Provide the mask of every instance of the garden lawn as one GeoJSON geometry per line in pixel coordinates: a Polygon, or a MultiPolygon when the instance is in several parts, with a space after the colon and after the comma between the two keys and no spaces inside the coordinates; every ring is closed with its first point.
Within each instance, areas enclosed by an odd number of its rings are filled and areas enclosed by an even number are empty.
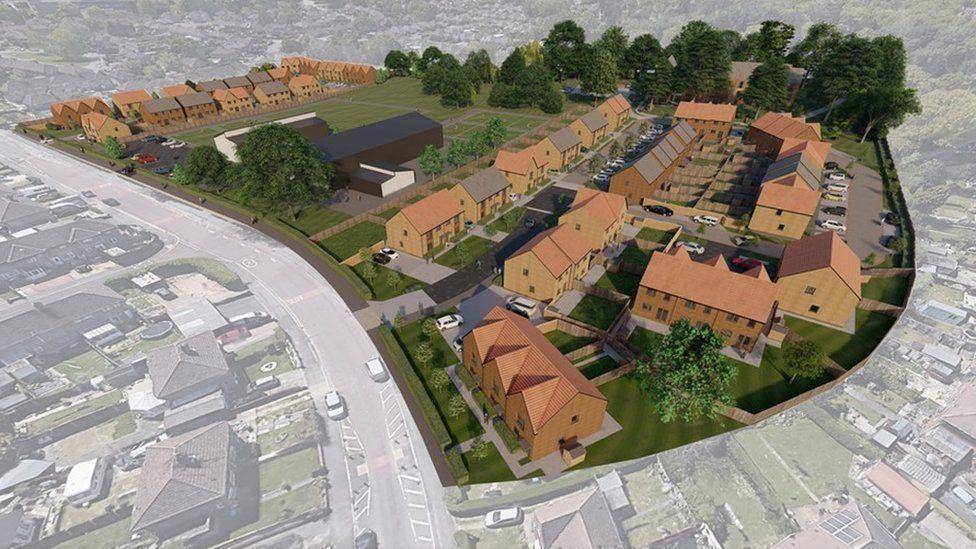
{"type": "Polygon", "coordinates": [[[651,252],[641,250],[641,249],[635,246],[628,246],[623,251],[618,258],[620,261],[637,265],[646,268],[651,256],[651,252]]]}
{"type": "Polygon", "coordinates": [[[420,343],[427,340],[421,329],[422,321],[417,320],[393,331],[394,335],[437,408],[454,442],[459,443],[485,433],[478,419],[470,409],[466,408],[465,413],[458,417],[450,417],[447,412],[449,402],[453,396],[461,394],[452,383],[444,389],[437,390],[432,386],[430,378],[434,370],[444,368],[457,362],[456,356],[439,332],[434,334],[430,341],[433,355],[428,365],[424,366],[413,356],[420,343]]]}
{"type": "Polygon", "coordinates": [[[316,205],[308,207],[302,210],[297,219],[291,219],[287,216],[283,216],[282,220],[307,236],[312,236],[349,218],[351,216],[346,213],[330,209],[323,206],[316,205]]]}
{"type": "Polygon", "coordinates": [[[863,298],[886,303],[898,306],[902,305],[909,289],[910,283],[908,277],[873,277],[866,283],[862,285],[861,290],[863,298]]]}
{"type": "Polygon", "coordinates": [[[779,368],[782,363],[782,350],[767,345],[761,365],[757,367],[737,361],[733,361],[738,367],[738,373],[733,381],[731,390],[736,402],[736,406],[751,413],[757,413],[792,398],[832,380],[832,376],[826,372],[815,378],[806,378],[798,377],[791,382],[790,377],[782,373],[779,368]]]}
{"type": "Polygon", "coordinates": [[[608,329],[624,307],[624,303],[618,303],[587,293],[570,313],[569,317],[602,330],[608,329]]]}
{"type": "Polygon", "coordinates": [[[519,206],[509,210],[487,225],[498,232],[510,233],[517,229],[525,210],[524,206],[519,206]]]}
{"type": "Polygon", "coordinates": [[[591,380],[603,374],[614,370],[620,366],[613,358],[608,355],[605,355],[586,364],[580,368],[580,371],[586,378],[591,380]]]}
{"type": "Polygon", "coordinates": [[[516,480],[516,478],[500,454],[494,443],[490,443],[490,453],[484,458],[479,460],[473,457],[470,452],[463,453],[462,457],[469,471],[469,484],[478,484],[492,482],[500,482],[516,480]]]}
{"type": "Polygon", "coordinates": [[[403,294],[426,287],[427,285],[421,281],[402,274],[380,265],[373,264],[376,270],[376,274],[372,281],[367,281],[363,276],[363,267],[366,263],[362,262],[351,268],[363,281],[373,294],[373,300],[378,301],[384,301],[403,294]],[[399,283],[395,286],[391,286],[389,283],[390,278],[396,275],[400,278],[399,283]]]}
{"type": "Polygon", "coordinates": [[[456,270],[460,270],[474,262],[483,255],[491,248],[492,244],[490,240],[477,236],[469,236],[449,249],[434,260],[437,263],[456,270]],[[458,249],[462,244],[466,251],[463,258],[458,249]]]}
{"type": "Polygon", "coordinates": [[[644,240],[664,245],[670,242],[673,237],[676,230],[666,231],[647,227],[643,227],[636,236],[637,239],[644,240]]]}
{"type": "MultiPolygon", "coordinates": [[[[844,133],[833,139],[828,139],[833,148],[854,156],[861,163],[870,168],[877,171],[879,167],[878,164],[873,141],[867,140],[860,142],[860,137],[850,133],[844,133]]],[[[847,168],[842,165],[841,168],[847,168]]]]}
{"type": "Polygon", "coordinates": [[[805,339],[816,342],[829,357],[846,369],[850,369],[868,356],[877,346],[894,323],[896,318],[881,313],[856,309],[856,326],[854,335],[849,334],[823,326],[791,317],[786,317],[786,326],[805,339]]]}
{"type": "Polygon", "coordinates": [[[647,355],[651,354],[650,350],[654,349],[663,342],[664,335],[641,327],[637,326],[629,336],[627,342],[630,347],[642,352],[647,355]]]}
{"type": "Polygon", "coordinates": [[[547,338],[561,353],[566,354],[579,349],[594,342],[595,338],[583,336],[575,336],[560,330],[553,330],[544,334],[547,338]]]}
{"type": "Polygon", "coordinates": [[[321,467],[317,446],[312,446],[289,454],[280,456],[261,462],[259,473],[260,489],[262,494],[281,489],[286,485],[292,486],[312,477],[313,472],[321,467]]]}
{"type": "Polygon", "coordinates": [[[82,403],[78,403],[71,406],[29,421],[26,424],[30,435],[35,435],[50,430],[86,416],[118,403],[122,397],[121,391],[115,390],[90,399],[82,403]]]}
{"type": "Polygon", "coordinates": [[[319,245],[339,261],[343,261],[357,254],[360,249],[369,247],[385,239],[386,235],[385,227],[370,221],[364,221],[320,241],[319,245]]]}
{"type": "Polygon", "coordinates": [[[670,423],[663,423],[632,375],[626,375],[602,385],[598,388],[608,399],[607,411],[623,428],[614,434],[587,447],[587,456],[581,467],[589,467],[641,457],[660,452],[738,428],[743,425],[723,416],[692,422],[675,421],[670,423]]]}
{"type": "Polygon", "coordinates": [[[91,350],[55,365],[53,369],[66,376],[68,380],[75,384],[87,382],[93,378],[108,373],[112,367],[109,362],[94,350],[91,350]]]}
{"type": "Polygon", "coordinates": [[[614,291],[631,296],[634,296],[637,292],[641,278],[641,276],[636,274],[623,271],[612,272],[608,271],[597,281],[596,286],[609,290],[614,291]]]}

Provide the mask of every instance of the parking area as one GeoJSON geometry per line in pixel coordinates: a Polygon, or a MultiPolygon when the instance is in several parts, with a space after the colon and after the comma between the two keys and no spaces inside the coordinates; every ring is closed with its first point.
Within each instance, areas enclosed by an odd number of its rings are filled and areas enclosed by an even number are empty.
{"type": "MultiPolygon", "coordinates": [[[[146,155],[150,155],[158,159],[154,162],[143,165],[152,170],[158,170],[167,174],[172,171],[173,166],[184,161],[188,155],[191,149],[190,145],[185,143],[180,146],[169,146],[159,143],[139,141],[135,141],[126,145],[126,158],[131,159],[137,154],[146,155]]],[[[175,143],[182,143],[179,140],[175,143]]]]}
{"type": "Polygon", "coordinates": [[[596,186],[605,190],[608,185],[610,176],[618,171],[629,161],[635,160],[646,152],[669,125],[669,122],[659,120],[654,121],[648,120],[650,128],[643,136],[640,132],[641,122],[636,121],[598,148],[597,152],[605,161],[604,168],[595,175],[589,172],[588,162],[583,162],[566,176],[566,180],[582,184],[593,181],[596,186]],[[615,159],[610,157],[610,150],[615,141],[619,144],[622,153],[615,159]],[[627,145],[628,140],[634,140],[633,145],[628,150],[627,145]]]}
{"type": "Polygon", "coordinates": [[[566,188],[555,185],[551,185],[543,190],[529,201],[526,206],[529,210],[541,213],[558,215],[567,209],[574,199],[576,192],[574,189],[566,188]]]}
{"type": "MultiPolygon", "coordinates": [[[[458,313],[464,318],[464,324],[458,328],[452,328],[442,332],[447,342],[452,342],[456,337],[465,335],[472,329],[496,306],[504,306],[507,298],[516,294],[501,287],[492,285],[486,287],[467,299],[461,301],[458,307],[458,313]]],[[[538,304],[535,312],[530,319],[534,324],[539,324],[544,320],[542,314],[542,304],[538,304]]]]}

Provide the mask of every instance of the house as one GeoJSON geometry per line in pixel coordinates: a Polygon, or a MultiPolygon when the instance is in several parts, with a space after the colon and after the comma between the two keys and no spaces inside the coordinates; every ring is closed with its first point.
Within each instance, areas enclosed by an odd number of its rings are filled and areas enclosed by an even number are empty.
{"type": "Polygon", "coordinates": [[[562,224],[539,233],[506,259],[504,265],[504,288],[540,300],[552,300],[563,292],[572,289],[576,281],[584,277],[590,266],[590,247],[570,225],[562,224]]]}
{"type": "Polygon", "coordinates": [[[697,131],[704,141],[723,142],[729,137],[736,114],[736,106],[729,104],[687,101],[681,101],[672,117],[676,121],[686,121],[697,131]]]}
{"type": "Polygon", "coordinates": [[[44,523],[44,518],[26,514],[21,505],[7,506],[7,510],[0,514],[0,549],[12,549],[31,546],[38,539],[44,523]]]}
{"type": "Polygon", "coordinates": [[[226,89],[228,86],[220,79],[213,79],[197,83],[196,87],[196,91],[208,93],[212,93],[218,89],[226,89]]]}
{"type": "Polygon", "coordinates": [[[155,397],[166,401],[174,408],[225,388],[230,388],[234,381],[227,359],[212,332],[204,332],[173,344],[151,350],[147,356],[147,366],[155,397]]]}
{"type": "Polygon", "coordinates": [[[571,127],[568,126],[551,133],[537,144],[538,149],[544,157],[549,169],[555,171],[563,169],[581,153],[582,142],[571,127]]]}
{"type": "Polygon", "coordinates": [[[186,84],[177,84],[173,85],[162,87],[163,97],[175,97],[195,92],[193,88],[186,84]]]}
{"type": "Polygon", "coordinates": [[[281,63],[278,65],[294,75],[301,74],[315,74],[319,65],[319,61],[306,56],[292,56],[282,58],[281,63]]]}
{"type": "Polygon", "coordinates": [[[234,77],[224,78],[222,81],[226,87],[225,89],[241,87],[251,92],[254,88],[254,84],[245,76],[235,76],[234,77]]]}
{"type": "Polygon", "coordinates": [[[560,450],[564,445],[577,442],[599,431],[604,419],[608,399],[527,319],[496,305],[462,341],[464,367],[471,373],[499,412],[506,425],[527,445],[529,459],[535,460],[560,450]]]}
{"type": "Polygon", "coordinates": [[[787,244],[780,266],[776,283],[779,309],[788,313],[837,327],[843,327],[852,317],[861,298],[860,260],[845,242],[832,230],[815,235],[805,237],[787,244]]]}
{"type": "Polygon", "coordinates": [[[508,203],[511,184],[495,167],[488,167],[466,178],[454,186],[451,191],[458,200],[464,211],[464,219],[476,224],[485,218],[494,216],[508,203]]]}
{"type": "MultiPolygon", "coordinates": [[[[314,112],[302,114],[272,121],[271,123],[287,126],[295,130],[311,142],[330,134],[331,130],[326,122],[316,116],[314,112]]],[[[239,162],[236,151],[238,146],[244,141],[246,134],[262,125],[254,125],[228,131],[218,135],[214,139],[214,146],[230,160],[234,162],[239,162]]],[[[214,92],[216,96],[221,92],[214,92]]]]}
{"type": "Polygon", "coordinates": [[[184,111],[180,103],[174,97],[163,97],[165,98],[155,99],[145,102],[140,105],[140,111],[141,119],[147,124],[159,126],[166,126],[185,122],[186,118],[184,111]]]}
{"type": "Polygon", "coordinates": [[[754,121],[750,126],[744,137],[744,143],[755,145],[757,152],[771,158],[777,158],[786,138],[820,141],[821,137],[820,125],[816,123],[808,123],[801,117],[795,117],[788,113],[767,112],[754,121]]]}
{"type": "Polygon", "coordinates": [[[24,484],[32,482],[39,478],[46,478],[53,474],[55,469],[55,462],[46,460],[32,459],[22,459],[15,464],[12,468],[0,475],[0,494],[5,494],[24,484]]]}
{"type": "Polygon", "coordinates": [[[455,196],[448,190],[441,190],[403,208],[386,222],[386,242],[388,246],[418,257],[428,256],[445,245],[462,231],[464,209],[455,196]]]}
{"type": "Polygon", "coordinates": [[[623,95],[619,94],[613,95],[595,108],[605,117],[609,124],[609,131],[615,131],[625,124],[629,118],[632,112],[632,108],[629,102],[623,95]]]}
{"type": "Polygon", "coordinates": [[[318,81],[315,77],[308,75],[301,75],[291,78],[287,84],[288,88],[295,97],[309,97],[321,92],[321,87],[318,81]]]}
{"type": "MultiPolygon", "coordinates": [[[[753,72],[761,63],[748,61],[733,61],[731,66],[730,77],[730,97],[735,98],[747,89],[750,78],[753,72]]],[[[807,73],[805,69],[788,65],[788,104],[792,104],[803,83],[807,73]]]]}
{"type": "Polygon", "coordinates": [[[354,84],[374,84],[376,79],[376,70],[374,66],[369,65],[336,61],[319,61],[314,74],[319,78],[324,79],[329,81],[354,84]]]}
{"type": "Polygon", "coordinates": [[[259,84],[254,87],[254,96],[258,103],[263,106],[270,105],[278,105],[286,102],[290,100],[291,96],[288,86],[279,81],[275,81],[259,84]]]}
{"type": "Polygon", "coordinates": [[[159,539],[165,539],[201,527],[214,529],[236,513],[239,480],[246,474],[257,474],[245,468],[246,447],[227,422],[218,422],[206,427],[156,443],[146,448],[144,461],[131,511],[131,528],[134,533],[150,532],[159,539]]]}
{"type": "Polygon", "coordinates": [[[620,195],[587,188],[579,188],[569,209],[559,217],[558,224],[571,226],[592,252],[599,252],[616,239],[620,233],[627,207],[626,200],[620,195]]]}
{"type": "Polygon", "coordinates": [[[816,213],[820,200],[820,189],[824,164],[830,149],[829,143],[791,138],[785,138],[781,143],[782,148],[776,161],[768,167],[761,182],[760,191],[749,224],[749,229],[760,233],[793,239],[802,238],[816,213]]]}
{"type": "Polygon", "coordinates": [[[26,201],[22,202],[13,200],[0,196],[0,232],[9,238],[9,234],[36,227],[56,221],[57,217],[47,207],[41,206],[32,201],[26,201]]]}
{"type": "Polygon", "coordinates": [[[81,115],[91,112],[96,112],[108,116],[113,115],[113,110],[99,97],[92,96],[82,99],[78,99],[55,103],[51,104],[50,109],[52,116],[52,122],[56,125],[64,128],[81,126],[81,115]]]}
{"type": "Polygon", "coordinates": [[[777,288],[761,265],[742,274],[730,270],[723,256],[719,254],[703,262],[694,261],[683,247],[674,247],[666,252],[654,252],[641,279],[633,307],[634,314],[662,324],[669,325],[683,318],[695,326],[708,326],[729,345],[747,352],[753,349],[761,335],[768,333],[776,311],[777,288]]]}
{"type": "Polygon", "coordinates": [[[574,131],[582,144],[582,148],[591,149],[596,143],[608,135],[609,128],[609,124],[606,117],[599,110],[595,109],[576,119],[570,124],[570,128],[574,131]]]}
{"type": "MultiPolygon", "coordinates": [[[[597,486],[587,485],[580,490],[545,502],[533,508],[526,517],[522,526],[525,537],[531,547],[542,549],[574,548],[581,549],[599,549],[624,547],[628,545],[625,541],[603,494],[597,486]]],[[[674,547],[696,547],[693,541],[691,545],[674,547]]]]}
{"type": "Polygon", "coordinates": [[[134,90],[115,93],[111,97],[112,102],[118,115],[124,118],[137,116],[139,112],[139,107],[143,102],[151,100],[152,96],[143,88],[138,90],[134,90]]]}
{"type": "Polygon", "coordinates": [[[108,460],[103,458],[95,458],[74,465],[69,471],[65,481],[64,496],[72,505],[81,506],[96,500],[103,496],[106,486],[105,482],[110,464],[108,460]]]}
{"type": "Polygon", "coordinates": [[[205,119],[216,116],[217,112],[217,106],[210,94],[202,92],[197,92],[176,97],[175,101],[179,103],[183,110],[187,120],[201,119],[205,119]]]}
{"type": "Polygon", "coordinates": [[[292,77],[294,73],[283,67],[278,67],[268,70],[267,73],[272,80],[276,81],[280,81],[287,84],[292,77]]]}
{"type": "Polygon", "coordinates": [[[247,88],[239,87],[234,88],[216,90],[212,97],[220,112],[240,112],[250,110],[253,106],[254,100],[247,88]]]}
{"type": "Polygon", "coordinates": [[[267,71],[260,70],[262,71],[253,71],[244,76],[251,83],[252,87],[262,83],[270,82],[274,80],[267,71]]]}
{"type": "Polygon", "coordinates": [[[879,461],[867,471],[866,476],[867,481],[910,515],[917,518],[927,513],[929,506],[929,497],[883,461],[879,461]]]}
{"type": "Polygon", "coordinates": [[[112,137],[119,140],[132,136],[132,131],[128,125],[118,120],[100,113],[92,112],[82,115],[81,120],[81,126],[86,136],[90,139],[103,144],[107,137],[112,137]]]}
{"type": "Polygon", "coordinates": [[[548,161],[538,145],[530,147],[517,152],[502,150],[498,151],[494,164],[495,168],[507,178],[512,183],[512,191],[518,194],[525,194],[531,189],[543,183],[548,170],[548,161]]]}
{"type": "Polygon", "coordinates": [[[643,155],[611,177],[609,187],[609,192],[624,196],[629,204],[640,204],[644,199],[652,197],[655,192],[664,190],[669,179],[675,168],[688,157],[699,138],[693,127],[687,121],[681,121],[674,125],[643,155]]]}

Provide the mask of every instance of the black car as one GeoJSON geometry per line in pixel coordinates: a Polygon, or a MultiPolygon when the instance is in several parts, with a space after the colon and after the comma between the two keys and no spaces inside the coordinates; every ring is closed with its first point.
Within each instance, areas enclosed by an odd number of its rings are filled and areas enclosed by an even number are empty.
{"type": "Polygon", "coordinates": [[[94,198],[96,195],[93,191],[87,190],[81,193],[83,197],[90,198],[94,198]]]}
{"type": "Polygon", "coordinates": [[[116,207],[120,206],[120,202],[116,199],[112,198],[107,198],[102,200],[103,203],[108,206],[112,207],[116,207]]]}
{"type": "Polygon", "coordinates": [[[134,173],[135,169],[132,165],[128,165],[119,170],[119,173],[125,175],[130,175],[134,173]]]}
{"type": "Polygon", "coordinates": [[[835,170],[839,169],[839,164],[833,161],[829,161],[824,164],[824,169],[827,170],[835,170]]]}
{"type": "Polygon", "coordinates": [[[388,255],[381,253],[375,253],[372,257],[373,262],[381,265],[385,265],[390,263],[391,259],[388,255]]]}
{"type": "Polygon", "coordinates": [[[673,215],[673,210],[669,208],[662,205],[651,205],[647,206],[644,206],[645,211],[655,214],[664,216],[669,217],[673,215]]]}
{"type": "Polygon", "coordinates": [[[148,143],[155,143],[160,144],[167,140],[165,137],[157,135],[150,135],[142,139],[143,142],[148,143]]]}
{"type": "Polygon", "coordinates": [[[827,214],[841,216],[845,216],[847,212],[846,207],[840,206],[830,206],[822,208],[822,211],[827,214]]]}

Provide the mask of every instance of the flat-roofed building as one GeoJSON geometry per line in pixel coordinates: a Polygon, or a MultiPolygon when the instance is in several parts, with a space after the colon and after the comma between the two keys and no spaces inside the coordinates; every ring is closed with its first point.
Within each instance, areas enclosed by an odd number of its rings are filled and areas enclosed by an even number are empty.
{"type": "Polygon", "coordinates": [[[599,141],[608,135],[609,128],[609,124],[605,116],[599,110],[595,109],[576,119],[570,124],[570,128],[575,132],[583,147],[590,149],[599,141]]]}
{"type": "Polygon", "coordinates": [[[259,104],[264,105],[279,105],[290,100],[291,93],[287,85],[279,81],[275,81],[259,84],[254,87],[253,95],[259,104]]]}
{"type": "Polygon", "coordinates": [[[217,106],[210,94],[202,92],[197,92],[176,97],[175,99],[183,109],[187,120],[198,119],[204,119],[212,117],[217,114],[217,106]]]}
{"type": "Polygon", "coordinates": [[[602,113],[609,123],[610,131],[617,130],[627,122],[632,112],[632,108],[630,103],[623,95],[618,93],[612,96],[597,106],[597,110],[602,113]]]}
{"type": "Polygon", "coordinates": [[[123,117],[129,117],[134,115],[138,115],[140,104],[153,98],[145,89],[135,90],[125,91],[112,94],[111,99],[117,114],[123,117]]]}
{"type": "Polygon", "coordinates": [[[122,140],[131,136],[132,134],[130,127],[126,124],[109,116],[95,112],[90,112],[81,116],[81,126],[86,136],[90,139],[104,144],[105,138],[112,137],[118,140],[122,140]]]}
{"type": "Polygon", "coordinates": [[[512,191],[519,194],[525,194],[545,181],[549,163],[537,144],[517,152],[505,150],[500,150],[495,159],[494,166],[512,183],[512,191]]]}
{"type": "Polygon", "coordinates": [[[845,242],[832,230],[791,242],[786,246],[776,281],[779,309],[791,314],[842,328],[851,320],[862,297],[861,288],[860,260],[845,242]]]}
{"type": "Polygon", "coordinates": [[[140,106],[141,119],[148,124],[159,126],[166,126],[185,122],[186,118],[183,108],[175,98],[171,97],[165,97],[144,102],[140,106]]]}
{"type": "Polygon", "coordinates": [[[559,225],[539,233],[505,260],[503,272],[503,286],[507,289],[542,301],[554,299],[564,292],[573,289],[574,283],[585,276],[590,267],[590,247],[570,225],[559,225]]]}
{"type": "Polygon", "coordinates": [[[448,190],[441,190],[401,209],[386,223],[387,245],[396,249],[418,257],[424,257],[445,245],[462,231],[464,210],[455,196],[448,190]]]}
{"type": "Polygon", "coordinates": [[[816,123],[807,123],[803,117],[795,117],[788,113],[767,112],[754,121],[750,126],[744,137],[744,143],[756,145],[757,152],[771,158],[777,158],[786,138],[820,141],[821,137],[820,125],[816,123]]]}
{"type": "Polygon", "coordinates": [[[212,97],[220,112],[241,112],[249,110],[253,108],[254,100],[247,88],[239,87],[234,88],[216,90],[212,97]]]}
{"type": "Polygon", "coordinates": [[[626,201],[623,196],[584,187],[578,190],[569,209],[559,217],[558,224],[571,226],[593,252],[598,252],[617,239],[620,233],[627,208],[626,201]]]}
{"type": "Polygon", "coordinates": [[[643,155],[612,176],[610,180],[609,191],[625,197],[629,204],[641,204],[644,199],[651,198],[655,192],[663,190],[673,172],[689,155],[698,139],[698,134],[688,122],[680,121],[663,134],[653,146],[643,155]]]}
{"type": "Polygon", "coordinates": [[[686,101],[681,101],[672,117],[673,120],[682,120],[688,122],[702,137],[706,141],[724,141],[730,134],[736,113],[736,105],[718,103],[686,101]]]}
{"type": "Polygon", "coordinates": [[[548,164],[548,169],[556,171],[562,169],[571,163],[581,153],[582,142],[571,127],[567,126],[549,134],[536,145],[542,153],[548,164]]]}
{"type": "Polygon", "coordinates": [[[477,223],[486,218],[495,216],[508,202],[511,184],[495,167],[488,167],[466,178],[454,186],[451,191],[460,203],[464,210],[464,219],[473,223],[477,223]]]}

